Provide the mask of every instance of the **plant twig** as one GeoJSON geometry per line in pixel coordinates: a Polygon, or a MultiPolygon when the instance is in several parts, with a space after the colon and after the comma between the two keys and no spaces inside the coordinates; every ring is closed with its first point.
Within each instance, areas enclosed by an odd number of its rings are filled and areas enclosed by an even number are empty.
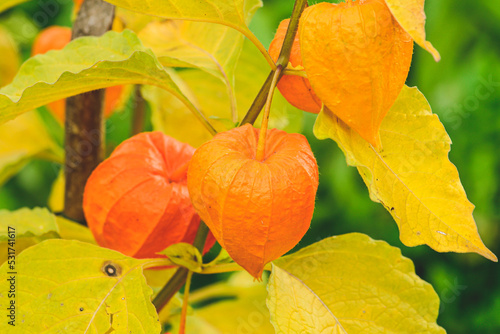
{"type": "MultiPolygon", "coordinates": [[[[184,268],[179,268],[176,272],[163,288],[159,292],[154,299],[153,303],[158,313],[160,312],[162,308],[166,305],[175,294],[176,292],[180,290],[186,281],[188,274],[188,269],[184,268]]],[[[202,221],[201,221],[193,244],[200,252],[202,254],[209,231],[207,225],[202,221]]]]}
{"type": "MultiPolygon", "coordinates": [[[[307,0],[296,0],[290,21],[278,59],[275,66],[281,65],[284,70],[287,67],[291,50],[298,28],[300,17],[303,11],[307,6],[307,0]]],[[[277,67],[272,69],[262,87],[242,121],[241,125],[248,123],[253,124],[258,117],[262,109],[266,102],[268,93],[277,67]]],[[[278,76],[278,82],[281,78],[284,71],[278,76]]]]}
{"type": "Polygon", "coordinates": [[[266,138],[269,118],[273,95],[277,84],[278,77],[281,75],[282,65],[279,64],[276,71],[273,76],[273,81],[272,79],[270,90],[269,90],[265,106],[265,109],[259,134],[256,156],[256,161],[263,161],[265,154],[266,138]]]}
{"type": "MultiPolygon", "coordinates": [[[[82,206],[83,200],[83,193],[86,182],[91,173],[103,159],[104,151],[104,125],[102,108],[104,95],[103,89],[68,98],[66,102],[65,131],[65,202],[64,215],[72,220],[85,224],[84,214],[82,206]]],[[[84,36],[99,36],[111,29],[114,16],[114,6],[101,0],[86,0],[82,5],[74,25],[72,33],[72,39],[84,36]]]]}

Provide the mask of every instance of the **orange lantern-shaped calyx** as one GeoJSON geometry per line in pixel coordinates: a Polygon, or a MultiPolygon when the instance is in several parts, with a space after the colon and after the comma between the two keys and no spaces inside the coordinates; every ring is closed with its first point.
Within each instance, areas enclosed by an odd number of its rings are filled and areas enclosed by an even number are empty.
{"type": "MultiPolygon", "coordinates": [[[[289,75],[284,75],[278,83],[277,87],[281,93],[287,100],[292,105],[302,110],[313,113],[319,113],[322,106],[322,102],[316,95],[312,89],[308,79],[299,76],[289,75]]],[[[290,19],[286,19],[281,22],[273,40],[270,45],[269,49],[269,53],[275,62],[278,60],[282,45],[286,34],[290,19]]],[[[302,66],[302,60],[298,33],[297,33],[294,40],[290,54],[289,63],[295,67],[302,66]]]]}
{"type": "Polygon", "coordinates": [[[281,256],[298,243],[309,228],[314,208],[315,196],[318,185],[318,171],[316,161],[307,141],[303,135],[291,134],[275,129],[268,131],[267,135],[264,160],[260,161],[256,159],[258,131],[249,124],[217,135],[211,140],[197,149],[190,163],[188,173],[188,187],[194,207],[200,216],[207,224],[220,244],[225,248],[233,259],[255,277],[260,278],[265,264],[281,256]]]}
{"type": "MultiPolygon", "coordinates": [[[[119,251],[126,255],[138,258],[161,257],[156,253],[175,243],[184,242],[193,243],[200,220],[191,203],[187,188],[187,165],[195,149],[159,132],[139,134],[127,140],[117,147],[110,157],[98,166],[91,175],[85,187],[83,208],[88,225],[99,245],[119,251]]],[[[206,244],[205,251],[209,250],[215,241],[210,234],[206,244]]]]}
{"type": "Polygon", "coordinates": [[[306,8],[300,20],[299,28],[300,44],[304,69],[315,93],[331,111],[377,149],[381,149],[382,144],[380,140],[379,131],[381,123],[398,96],[405,83],[412,59],[413,41],[409,34],[400,26],[383,0],[359,0],[343,2],[338,4],[320,3],[306,8]]]}

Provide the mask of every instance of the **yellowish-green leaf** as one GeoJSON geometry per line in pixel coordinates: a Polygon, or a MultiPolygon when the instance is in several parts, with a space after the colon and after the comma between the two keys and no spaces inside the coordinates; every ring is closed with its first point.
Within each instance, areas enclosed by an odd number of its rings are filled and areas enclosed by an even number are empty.
{"type": "MultiPolygon", "coordinates": [[[[120,7],[115,8],[115,20],[113,24],[116,25],[117,19],[124,29],[129,29],[137,33],[146,27],[150,22],[161,20],[157,17],[151,17],[153,16],[143,14],[120,7]]],[[[112,29],[118,31],[118,30],[112,29]]]]}
{"type": "Polygon", "coordinates": [[[0,124],[15,117],[24,112],[62,98],[101,88],[126,84],[136,84],[155,85],[170,92],[184,103],[201,120],[205,119],[181,92],[164,69],[150,49],[145,48],[135,34],[131,30],[126,30],[121,33],[109,32],[100,37],[86,37],[77,39],[69,43],[63,50],[51,51],[45,54],[36,56],[24,63],[13,82],[0,90],[0,124]]]}
{"type": "Polygon", "coordinates": [[[165,0],[160,2],[153,0],[136,1],[124,0],[105,0],[119,7],[145,14],[165,18],[214,23],[225,25],[237,30],[247,37],[251,42],[255,44],[266,58],[270,65],[274,66],[274,63],[268,54],[265,48],[247,26],[256,10],[262,6],[261,0],[201,0],[197,2],[181,0],[165,0]]]}
{"type": "Polygon", "coordinates": [[[273,323],[277,333],[330,333],[334,334],[339,333],[347,333],[340,322],[336,317],[333,312],[314,291],[309,288],[307,284],[287,271],[273,265],[272,274],[269,284],[269,301],[268,306],[273,317],[273,323]]]}
{"type": "MultiPolygon", "coordinates": [[[[142,94],[152,107],[152,121],[154,129],[161,131],[181,141],[186,142],[196,147],[213,137],[203,129],[201,125],[196,123],[189,111],[181,104],[175,100],[173,96],[154,87],[145,87],[142,94]]],[[[226,86],[219,80],[199,70],[185,70],[179,72],[177,77],[172,76],[182,91],[187,96],[210,118],[213,125],[218,132],[230,130],[227,126],[231,123],[231,103],[228,97],[226,86]]],[[[250,42],[246,41],[235,71],[236,106],[238,111],[238,115],[241,120],[248,110],[269,72],[264,59],[250,42]]],[[[302,127],[303,112],[290,105],[276,89],[273,101],[269,127],[277,128],[290,132],[300,132],[302,127]]],[[[258,120],[255,124],[260,124],[258,120]]]]}
{"type": "Polygon", "coordinates": [[[59,234],[62,239],[75,240],[85,242],[92,244],[97,244],[89,228],[78,223],[67,219],[61,216],[56,216],[56,222],[59,230],[59,234]]]}
{"type": "Polygon", "coordinates": [[[222,247],[217,257],[202,267],[206,268],[222,264],[233,262],[232,258],[230,256],[227,251],[223,248],[222,247]]]}
{"type": "Polygon", "coordinates": [[[20,171],[30,160],[37,159],[42,159],[59,163],[64,162],[64,154],[63,149],[56,144],[47,131],[42,121],[34,110],[4,124],[0,125],[0,185],[7,181],[11,177],[20,171]]]}
{"type": "Polygon", "coordinates": [[[170,246],[166,249],[158,253],[165,255],[174,263],[195,272],[201,272],[202,268],[202,256],[196,247],[190,244],[186,243],[178,243],[170,246]]]}
{"type": "Polygon", "coordinates": [[[327,109],[323,110],[318,117],[314,129],[315,136],[320,139],[330,138],[335,140],[346,156],[348,164],[357,167],[370,192],[370,196],[373,201],[382,203],[394,218],[399,227],[401,240],[406,246],[428,245],[438,252],[475,252],[493,261],[497,261],[496,257],[481,241],[472,213],[474,206],[468,200],[460,181],[457,169],[448,159],[451,141],[438,117],[432,113],[429,104],[418,89],[405,86],[383,122],[380,131],[383,150],[378,152],[331,112],[327,109]]]}
{"type": "Polygon", "coordinates": [[[234,70],[243,46],[244,36],[233,29],[226,26],[202,22],[184,21],[171,21],[153,22],[146,27],[139,35],[144,44],[152,49],[162,64],[167,67],[191,67],[198,68],[218,78],[226,86],[226,90],[231,103],[232,120],[237,123],[237,115],[234,88],[234,70]]]}
{"type": "MultiPolygon", "coordinates": [[[[264,282],[255,282],[253,278],[247,273],[243,271],[233,274],[227,282],[220,282],[192,292],[190,296],[190,304],[195,305],[199,303],[205,303],[216,298],[224,298],[201,308],[195,308],[193,313],[188,319],[186,329],[186,333],[194,334],[203,333],[225,334],[226,333],[251,333],[268,334],[275,333],[272,325],[269,320],[269,312],[265,304],[267,292],[264,282]]],[[[174,331],[171,333],[175,333],[176,324],[173,320],[174,324],[174,331]]]]}
{"type": "Polygon", "coordinates": [[[59,237],[59,229],[56,223],[56,217],[44,208],[35,208],[33,209],[23,208],[15,211],[0,210],[0,263],[6,261],[9,255],[17,255],[25,249],[34,245],[44,240],[59,237]]]}
{"type": "MultiPolygon", "coordinates": [[[[5,320],[0,323],[0,332],[7,333],[161,333],[157,314],[150,300],[152,291],[147,285],[142,273],[144,267],[159,260],[139,260],[127,257],[117,252],[81,242],[54,239],[45,241],[26,250],[17,257],[15,270],[16,290],[16,327],[9,326],[5,320]]],[[[0,269],[0,291],[8,291],[10,270],[5,263],[0,269]]],[[[5,297],[0,299],[0,307],[5,310],[10,299],[5,297]]]]}
{"type": "Polygon", "coordinates": [[[19,65],[19,54],[15,43],[7,31],[0,27],[0,53],[2,56],[0,63],[0,87],[1,87],[11,82],[15,75],[18,69],[19,65]]]}
{"type": "Polygon", "coordinates": [[[146,47],[150,47],[165,67],[194,67],[202,69],[226,82],[230,83],[239,56],[243,46],[244,36],[225,26],[200,22],[184,21],[170,21],[152,22],[141,31],[138,35],[146,47]]]}
{"type": "Polygon", "coordinates": [[[8,232],[8,228],[10,227],[15,229],[15,235],[17,239],[25,237],[40,236],[49,232],[59,232],[56,222],[55,216],[46,209],[44,208],[35,208],[33,209],[23,208],[15,211],[0,210],[0,241],[4,242],[9,239],[8,232]]]}
{"type": "Polygon", "coordinates": [[[428,40],[426,42],[425,23],[426,18],[424,10],[424,0],[385,0],[385,1],[391,12],[401,26],[414,40],[418,44],[432,55],[437,62],[441,59],[439,53],[428,40]]]}
{"type": "Polygon", "coordinates": [[[268,286],[269,294],[267,304],[277,333],[427,333],[445,333],[445,330],[436,324],[439,307],[439,299],[431,285],[422,280],[415,274],[413,263],[408,259],[402,256],[400,250],[382,241],[374,241],[364,234],[353,233],[325,239],[290,255],[274,261],[273,271],[268,286]]]}
{"type": "Polygon", "coordinates": [[[29,1],[27,0],[2,0],[2,1],[0,4],[0,13],[19,4],[29,1]]]}

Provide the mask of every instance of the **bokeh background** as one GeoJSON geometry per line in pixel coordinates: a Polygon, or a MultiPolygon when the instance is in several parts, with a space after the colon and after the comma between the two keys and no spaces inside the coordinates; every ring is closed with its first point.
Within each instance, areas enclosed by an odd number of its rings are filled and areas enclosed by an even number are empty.
{"type": "MultiPolygon", "coordinates": [[[[428,38],[441,53],[442,59],[438,64],[421,47],[415,46],[413,61],[407,85],[419,87],[445,126],[453,142],[450,158],[459,170],[462,182],[470,201],[476,205],[474,216],[484,243],[498,256],[500,252],[500,8],[499,1],[483,0],[471,1],[427,0],[426,5],[427,24],[426,29],[428,38]]],[[[352,232],[361,232],[400,248],[403,254],[414,261],[417,274],[432,284],[442,301],[438,321],[448,332],[455,334],[486,333],[500,334],[500,266],[475,254],[436,253],[427,246],[409,248],[400,243],[398,229],[390,215],[380,204],[370,201],[366,187],[355,169],[346,165],[344,156],[332,140],[320,141],[313,136],[311,131],[315,116],[308,113],[305,118],[304,129],[320,165],[320,185],[311,229],[297,247],[302,247],[329,236],[352,232]]],[[[40,29],[54,24],[70,26],[72,10],[72,0],[56,0],[52,8],[44,9],[43,2],[33,1],[23,4],[0,15],[0,27],[8,31],[17,43],[23,59],[29,56],[32,41],[40,29]]],[[[13,210],[22,207],[46,206],[51,187],[58,173],[51,163],[36,160],[31,162],[0,188],[0,209],[13,210]]],[[[292,0],[264,0],[264,7],[259,10],[250,27],[267,47],[280,21],[290,16],[293,5],[292,0]]],[[[107,140],[117,143],[125,139],[130,132],[130,118],[122,116],[108,119],[115,130],[107,140]]],[[[54,130],[53,134],[60,143],[63,135],[54,130]]],[[[43,117],[47,111],[40,109],[40,113],[43,117]]],[[[197,281],[198,286],[208,282],[197,281]]]]}

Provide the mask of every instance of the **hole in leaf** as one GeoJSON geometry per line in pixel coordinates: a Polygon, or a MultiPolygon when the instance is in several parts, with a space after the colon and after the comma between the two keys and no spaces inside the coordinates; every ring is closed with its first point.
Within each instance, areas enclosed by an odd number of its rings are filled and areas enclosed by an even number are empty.
{"type": "Polygon", "coordinates": [[[121,266],[117,264],[110,261],[107,261],[103,264],[102,269],[103,273],[108,276],[111,277],[116,277],[120,275],[121,275],[121,266]]]}

